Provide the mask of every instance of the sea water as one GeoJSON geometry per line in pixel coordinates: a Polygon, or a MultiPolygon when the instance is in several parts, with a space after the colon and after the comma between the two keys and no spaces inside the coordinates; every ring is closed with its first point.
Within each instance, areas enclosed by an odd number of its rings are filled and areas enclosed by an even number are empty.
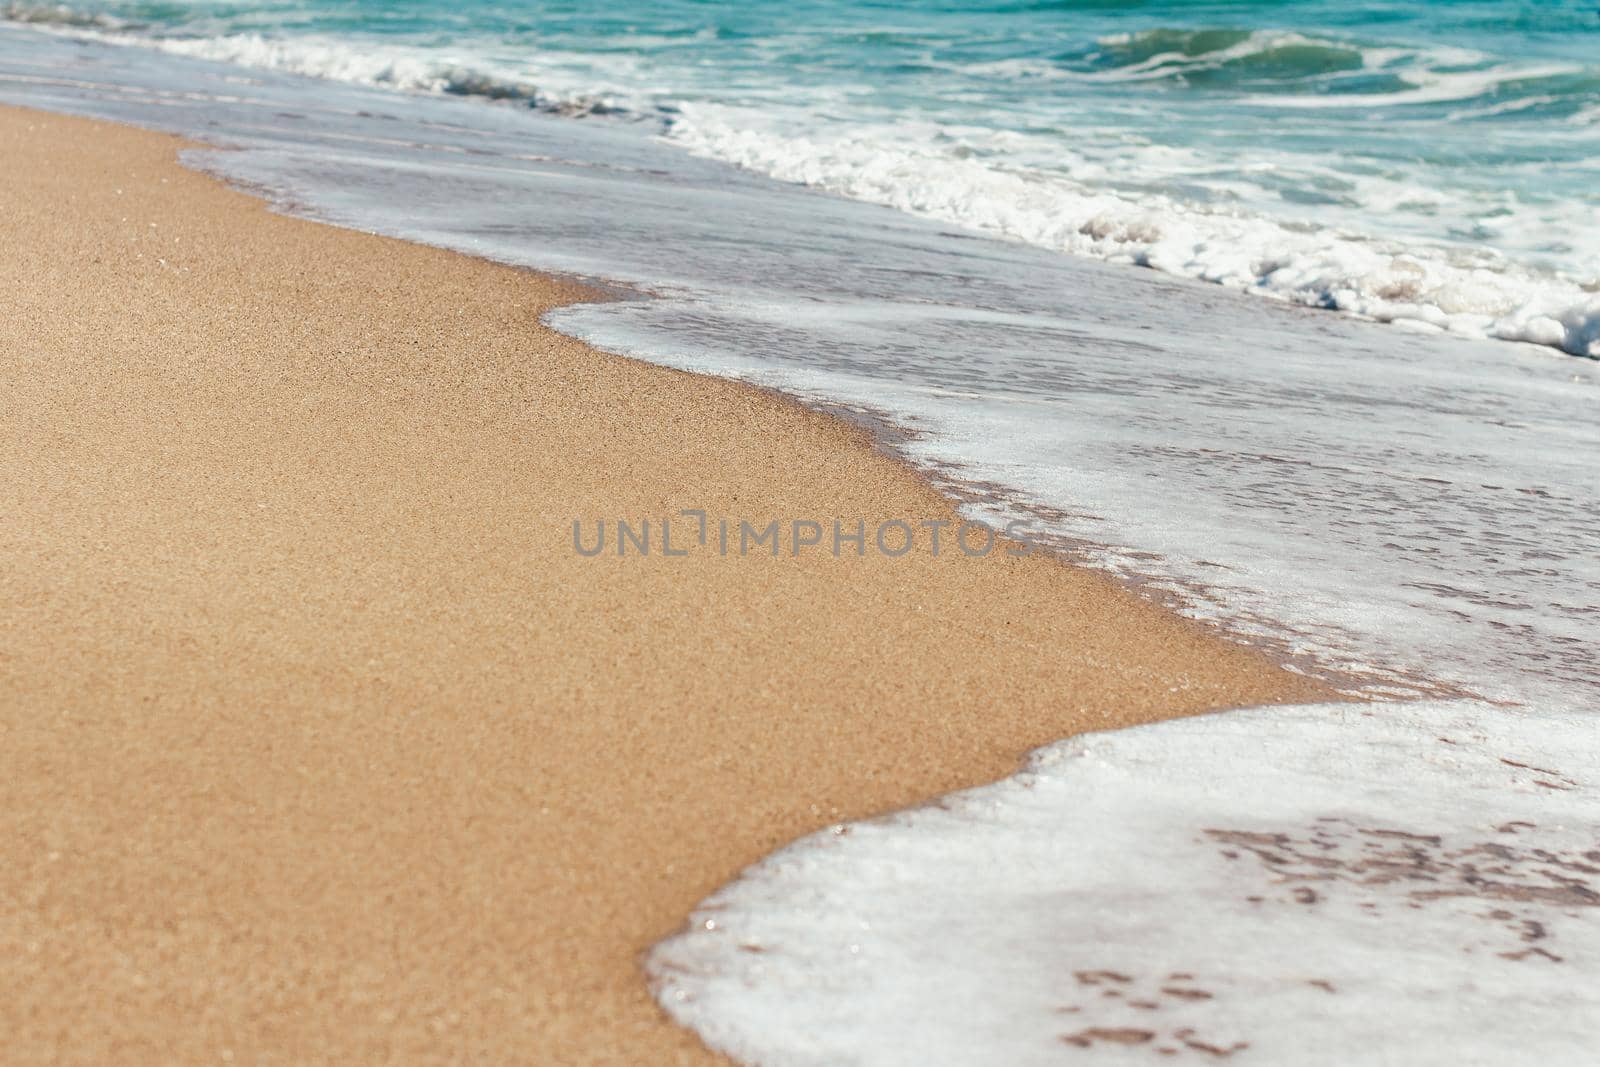
{"type": "MultiPolygon", "coordinates": [[[[632,23],[593,23],[593,69],[632,72],[653,102],[557,82],[541,42],[585,20],[528,7],[527,38],[480,33],[541,77],[512,84],[405,37],[439,32],[460,45],[484,12],[459,4],[448,35],[414,8],[225,6],[20,11],[46,26],[0,28],[0,98],[178,130],[236,150],[188,159],[315,217],[647,289],[654,298],[557,311],[553,324],[618,352],[768,384],[909,429],[908,458],[964,490],[974,515],[1028,518],[1039,535],[1356,692],[1434,699],[1365,709],[1269,709],[1065,742],[1010,781],[887,820],[826,831],[753,867],[648,960],[666,1009],[731,1054],[760,1063],[1047,1062],[1078,1056],[1320,1062],[1571,1062],[1574,1037],[1597,1029],[1594,873],[1600,869],[1594,625],[1600,610],[1598,368],[1566,334],[1531,345],[1448,335],[1411,316],[1407,331],[1209,285],[1143,256],[1058,242],[879,195],[820,166],[773,183],[749,157],[736,169],[682,127],[698,106],[730,109],[769,65],[747,35],[717,30],[722,8],[684,8],[699,78],[682,80],[632,23]],[[307,66],[312,43],[350,68],[307,66]],[[379,47],[425,48],[412,67],[379,47]]],[[[1431,168],[1419,186],[1454,192],[1449,145],[1501,157],[1540,138],[1573,148],[1484,181],[1567,217],[1535,251],[1400,204],[1328,204],[1259,192],[1214,213],[1129,155],[1096,195],[1328,241],[1404,245],[1388,262],[1444,270],[1461,249],[1499,262],[1488,275],[1538,277],[1537,293],[1590,285],[1578,245],[1594,236],[1582,107],[1455,116],[1369,87],[1367,110],[1309,104],[1356,90],[1332,74],[1290,111],[1319,114],[1301,163],[1342,167],[1337,151],[1410,115],[1409,166],[1431,168]]],[[[1180,36],[1231,19],[1232,44],[1201,37],[1119,67],[1086,57],[1130,84],[1099,98],[1123,110],[1127,144],[1215,151],[1267,183],[1269,167],[1244,167],[1243,136],[1278,152],[1260,84],[1229,87],[1219,53],[1278,32],[1300,6],[1058,6],[991,12],[983,38],[969,9],[929,10],[917,25],[945,26],[949,46],[1018,50],[1085,30],[1094,49],[1167,28],[1180,36]],[[1190,65],[1147,86],[1128,71],[1190,65]],[[1170,110],[1213,79],[1186,120],[1170,110]]],[[[1312,34],[1474,50],[1444,74],[1482,75],[1512,61],[1584,67],[1583,31],[1550,28],[1561,4],[1396,7],[1382,25],[1328,25],[1312,34]],[[1496,61],[1487,49],[1519,27],[1527,40],[1496,61]],[[1436,11],[1436,36],[1414,13],[1436,11]]],[[[974,131],[1004,132],[1004,71],[912,101],[891,71],[837,62],[808,78],[825,95],[852,69],[887,125],[862,144],[945,144],[923,127],[928,107],[969,108],[974,131]]],[[[1093,183],[1095,168],[1051,155],[1065,177],[953,149],[949,158],[1015,180],[1018,203],[1055,180],[1093,183]]],[[[804,154],[858,114],[836,100],[769,142],[804,154]]],[[[863,163],[875,182],[936,175],[940,150],[902,167],[863,163]]],[[[876,25],[910,9],[839,7],[829,18],[876,25]]],[[[804,110],[806,77],[768,101],[804,110]]]]}
{"type": "Polygon", "coordinates": [[[1600,356],[1600,11],[1591,0],[1150,3],[1059,0],[963,0],[935,3],[838,3],[831,0],[656,0],[650,3],[329,2],[81,2],[65,7],[19,1],[8,6],[11,18],[193,56],[393,88],[521,100],[549,110],[637,122],[688,150],[770,175],[1062,251],[1145,265],[1286,300],[1454,332],[1519,339],[1600,356]]]}

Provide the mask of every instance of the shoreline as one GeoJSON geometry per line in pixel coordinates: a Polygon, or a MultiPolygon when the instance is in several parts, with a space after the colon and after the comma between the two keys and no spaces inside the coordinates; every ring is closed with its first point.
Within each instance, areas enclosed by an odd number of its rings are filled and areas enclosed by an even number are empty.
{"type": "MultiPolygon", "coordinates": [[[[940,185],[940,198],[909,212],[982,235],[1108,262],[1138,263],[1165,276],[1256,292],[1291,307],[1329,311],[1365,323],[1394,324],[1409,332],[1531,346],[1593,360],[1600,357],[1588,262],[1558,262],[1563,249],[1523,245],[1503,229],[1485,246],[1461,239],[1489,216],[1460,216],[1453,227],[1422,226],[1384,241],[1384,226],[1372,217],[1374,203],[1327,201],[1335,221],[1306,238],[1315,218],[1302,213],[1278,214],[1244,191],[1245,214],[1226,211],[1185,212],[1197,236],[1168,242],[1140,239],[1140,213],[1162,208],[1129,189],[1091,183],[1087,192],[1068,181],[1056,186],[1048,169],[1019,168],[1045,187],[1047,200],[1033,209],[998,222],[979,182],[920,153],[914,140],[889,150],[892,166],[931,168],[940,185]],[[1318,270],[1290,276],[1277,267],[1240,280],[1240,263],[1217,249],[1251,247],[1250,262],[1271,265],[1295,257],[1316,259],[1318,270]],[[1463,304],[1451,291],[1474,284],[1493,287],[1494,299],[1463,304]],[[1504,263],[1480,253],[1509,239],[1513,245],[1504,263]],[[1397,256],[1411,267],[1393,267],[1397,256]]],[[[327,44],[290,35],[266,52],[229,37],[191,37],[158,16],[151,25],[101,25],[63,10],[34,9],[0,20],[0,25],[68,40],[289,75],[424,99],[451,96],[486,102],[509,101],[542,113],[563,116],[628,116],[677,141],[681,148],[781,181],[799,180],[864,203],[904,205],[908,190],[898,182],[862,180],[860,175],[831,167],[826,151],[793,159],[774,132],[702,124],[674,111],[670,98],[637,86],[627,102],[607,100],[612,91],[597,85],[542,93],[540,85],[509,76],[492,61],[478,69],[444,57],[390,54],[388,64],[367,65],[362,49],[384,44],[356,37],[344,45],[350,54],[332,55],[327,44]]],[[[1279,198],[1271,189],[1255,189],[1268,205],[1279,198]]],[[[1586,220],[1581,213],[1556,225],[1557,230],[1586,220]]],[[[1121,159],[1112,168],[1138,166],[1139,160],[1121,159]]],[[[1434,73],[1417,70],[1410,74],[1425,83],[1434,73]]],[[[1226,203],[1229,191],[1213,190],[1210,194],[1226,203]]],[[[1204,47],[1195,59],[1216,58],[1204,47]]],[[[1285,117],[1270,111],[1264,122],[1285,117]]]]}
{"type": "Polygon", "coordinates": [[[566,544],[573,520],[700,508],[723,515],[954,518],[950,502],[863,429],[758,388],[605,354],[540,324],[546,311],[588,298],[578,284],[460,254],[294,218],[178,163],[179,137],[5,106],[0,131],[18,165],[0,188],[12,241],[13,360],[4,402],[13,531],[0,545],[9,601],[0,690],[8,748],[4,939],[19,948],[0,975],[16,1055],[43,1060],[440,1062],[451,1056],[593,1062],[718,1062],[651,1000],[637,958],[746,865],[827,823],[879,814],[1009,775],[1028,751],[1077,733],[1248,705],[1330,699],[1333,692],[1089,572],[1047,557],[581,559],[566,544]]]}

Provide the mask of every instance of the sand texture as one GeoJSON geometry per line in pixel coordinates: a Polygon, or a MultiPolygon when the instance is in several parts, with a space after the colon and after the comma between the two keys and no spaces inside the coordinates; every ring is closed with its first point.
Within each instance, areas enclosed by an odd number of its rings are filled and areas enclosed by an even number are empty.
{"type": "Polygon", "coordinates": [[[949,504],[857,429],[751,388],[614,358],[541,327],[541,312],[587,294],[574,284],[402,242],[288,218],[177,164],[174,137],[11,108],[0,115],[0,675],[0,1059],[13,1064],[648,1064],[717,1062],[655,1009],[637,955],[744,865],[811,829],[1007,775],[1025,750],[1075,732],[1236,705],[1323,696],[1313,685],[1092,575],[1041,556],[790,557],[583,558],[572,551],[572,519],[657,516],[691,506],[733,517],[949,518],[949,504]]]}

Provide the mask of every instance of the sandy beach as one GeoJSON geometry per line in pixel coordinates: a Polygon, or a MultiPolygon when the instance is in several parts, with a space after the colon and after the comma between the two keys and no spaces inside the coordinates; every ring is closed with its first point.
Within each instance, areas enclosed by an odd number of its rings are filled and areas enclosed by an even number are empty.
{"type": "Polygon", "coordinates": [[[609,356],[540,326],[542,312],[593,295],[578,285],[412,244],[296,220],[177,164],[174,137],[44,113],[1,110],[4,360],[0,365],[0,738],[0,1059],[12,1063],[705,1063],[716,1059],[657,1010],[637,957],[743,867],[805,832],[1007,775],[1028,749],[1078,732],[1244,705],[1327,697],[1325,690],[1088,572],[1042,557],[847,554],[586,558],[572,551],[572,521],[659,516],[690,507],[733,518],[952,519],[952,506],[859,429],[755,389],[609,356]]]}

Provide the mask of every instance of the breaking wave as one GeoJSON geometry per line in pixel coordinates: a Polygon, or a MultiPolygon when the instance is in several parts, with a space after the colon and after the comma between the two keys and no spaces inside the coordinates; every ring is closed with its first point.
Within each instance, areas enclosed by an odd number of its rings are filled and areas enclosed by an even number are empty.
{"type": "Polygon", "coordinates": [[[1068,253],[1142,266],[1308,306],[1336,310],[1421,329],[1553,346],[1578,355],[1600,358],[1600,285],[1526,268],[1484,247],[1443,248],[1381,239],[1338,229],[1311,227],[1238,211],[1188,204],[1156,193],[1133,197],[1050,176],[1011,170],[977,159],[924,152],[893,143],[893,132],[868,129],[824,140],[764,133],[742,116],[717,106],[688,106],[668,135],[687,149],[774,177],[1068,253]]]}

